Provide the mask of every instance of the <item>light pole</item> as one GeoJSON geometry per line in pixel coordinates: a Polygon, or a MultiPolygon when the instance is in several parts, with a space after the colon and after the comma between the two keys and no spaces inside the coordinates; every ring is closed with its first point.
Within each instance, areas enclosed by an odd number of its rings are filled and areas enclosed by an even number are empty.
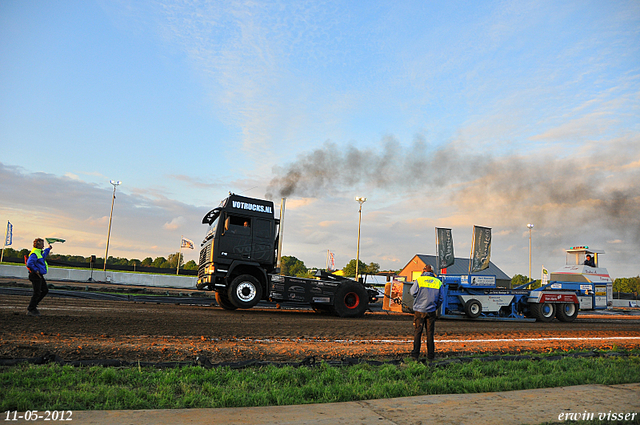
{"type": "Polygon", "coordinates": [[[121,181],[110,180],[110,182],[113,186],[113,190],[111,210],[110,215],[108,229],[108,234],[106,246],[105,257],[104,262],[103,271],[106,271],[106,266],[108,257],[108,253],[110,234],[111,228],[112,218],[114,203],[115,199],[116,187],[121,184],[121,181]]]}
{"type": "Polygon", "coordinates": [[[534,226],[534,225],[530,223],[526,225],[529,230],[529,282],[531,282],[531,272],[532,254],[532,237],[531,239],[532,234],[532,230],[534,226]]]}
{"type": "Polygon", "coordinates": [[[276,267],[281,271],[278,273],[282,274],[282,265],[281,261],[282,255],[283,233],[284,227],[284,218],[285,212],[286,198],[281,198],[280,219],[279,227],[277,263],[276,267]]]}
{"type": "Polygon", "coordinates": [[[355,275],[356,281],[358,280],[359,262],[359,257],[360,235],[361,222],[362,210],[362,205],[367,199],[363,197],[355,197],[355,199],[359,204],[359,220],[358,229],[357,250],[356,267],[356,271],[355,275]]]}

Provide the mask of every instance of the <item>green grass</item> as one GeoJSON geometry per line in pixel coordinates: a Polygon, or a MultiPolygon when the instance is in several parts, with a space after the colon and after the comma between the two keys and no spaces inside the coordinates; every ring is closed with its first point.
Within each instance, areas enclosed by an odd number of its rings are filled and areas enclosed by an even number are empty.
{"type": "Polygon", "coordinates": [[[282,367],[270,366],[235,370],[227,367],[208,369],[192,366],[172,369],[92,367],[75,367],[50,364],[38,366],[25,364],[17,366],[0,368],[0,411],[15,410],[73,410],[189,408],[266,406],[337,402],[433,394],[453,394],[504,391],[590,384],[616,384],[640,382],[640,352],[632,352],[630,356],[618,357],[575,358],[566,357],[560,360],[529,360],[484,362],[477,359],[467,363],[436,367],[410,361],[401,365],[372,366],[364,364],[348,367],[333,367],[324,363],[314,367],[282,367]]]}

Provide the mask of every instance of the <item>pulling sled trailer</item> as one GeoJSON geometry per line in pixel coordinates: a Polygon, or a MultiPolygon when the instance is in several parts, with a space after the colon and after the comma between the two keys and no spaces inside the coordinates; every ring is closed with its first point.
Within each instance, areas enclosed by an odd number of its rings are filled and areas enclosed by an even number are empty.
{"type": "Polygon", "coordinates": [[[527,301],[530,291],[521,289],[497,288],[495,276],[485,276],[463,275],[455,276],[441,275],[440,278],[443,282],[444,290],[444,300],[440,310],[440,316],[444,318],[461,319],[459,318],[502,320],[515,321],[534,321],[525,315],[527,301]]]}
{"type": "Polygon", "coordinates": [[[561,321],[570,322],[576,319],[578,311],[600,310],[610,308],[613,300],[613,282],[607,270],[599,266],[599,257],[604,251],[591,249],[587,246],[577,246],[566,250],[566,262],[565,266],[551,273],[549,282],[544,284],[538,289],[532,290],[527,301],[530,315],[543,322],[549,322],[555,317],[561,321]]]}
{"type": "MultiPolygon", "coordinates": [[[[527,288],[530,283],[511,289],[497,287],[495,277],[484,275],[440,275],[439,279],[443,282],[444,300],[439,311],[440,318],[488,320],[528,321],[550,322],[555,318],[564,322],[573,322],[580,311],[596,310],[610,308],[613,296],[612,280],[605,268],[598,267],[599,256],[605,252],[584,246],[567,249],[566,265],[551,274],[548,282],[543,282],[542,287],[532,290],[527,288]]],[[[395,299],[391,288],[403,284],[402,301],[404,311],[411,311],[413,300],[409,292],[411,282],[406,283],[394,282],[389,288],[388,297],[395,299]]],[[[389,303],[386,309],[391,310],[396,309],[389,303]]]]}
{"type": "Polygon", "coordinates": [[[260,300],[286,301],[310,305],[318,311],[327,311],[342,317],[360,317],[368,309],[369,303],[377,300],[377,292],[361,283],[350,279],[321,272],[317,275],[318,279],[308,279],[280,275],[277,267],[278,249],[278,233],[280,222],[274,215],[274,206],[272,201],[250,198],[230,193],[218,206],[206,214],[201,223],[209,225],[200,250],[197,288],[215,291],[216,302],[223,308],[229,310],[253,308],[260,300]]]}

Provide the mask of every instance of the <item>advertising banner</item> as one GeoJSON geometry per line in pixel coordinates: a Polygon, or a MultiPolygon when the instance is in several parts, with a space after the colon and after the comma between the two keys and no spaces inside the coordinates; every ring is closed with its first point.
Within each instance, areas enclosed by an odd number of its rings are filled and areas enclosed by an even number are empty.
{"type": "Polygon", "coordinates": [[[541,286],[545,286],[545,285],[549,284],[550,280],[550,275],[547,269],[543,266],[542,265],[541,280],[541,286]]]}
{"type": "Polygon", "coordinates": [[[469,273],[479,272],[488,268],[490,263],[491,245],[491,228],[478,226],[474,226],[473,232],[470,268],[469,273]]]}
{"type": "Polygon", "coordinates": [[[437,265],[440,270],[445,269],[450,266],[454,264],[455,260],[454,255],[454,249],[453,244],[452,233],[451,229],[445,228],[436,228],[436,243],[437,247],[438,259],[437,265]]]}

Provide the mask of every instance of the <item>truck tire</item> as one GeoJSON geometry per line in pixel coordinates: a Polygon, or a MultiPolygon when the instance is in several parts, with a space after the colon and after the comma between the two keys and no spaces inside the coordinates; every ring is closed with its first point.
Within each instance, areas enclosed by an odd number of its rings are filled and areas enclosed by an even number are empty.
{"type": "Polygon", "coordinates": [[[555,316],[556,309],[554,304],[550,303],[537,303],[531,305],[531,310],[532,314],[538,321],[543,322],[551,322],[555,316]]]}
{"type": "Polygon", "coordinates": [[[233,279],[229,288],[228,297],[231,303],[238,308],[246,309],[251,308],[257,304],[262,299],[262,286],[256,278],[247,274],[237,276],[233,279]]]}
{"type": "Polygon", "coordinates": [[[235,310],[238,308],[230,302],[227,295],[226,291],[222,291],[220,292],[216,291],[215,293],[215,297],[217,304],[221,307],[226,310],[235,310]]]}
{"type": "Polygon", "coordinates": [[[311,306],[316,313],[322,314],[326,314],[335,315],[335,312],[332,306],[324,304],[312,303],[311,306]]]}
{"type": "Polygon", "coordinates": [[[465,305],[465,312],[467,316],[473,319],[474,319],[480,316],[482,312],[482,306],[480,302],[476,299],[470,299],[465,305]]]}
{"type": "Polygon", "coordinates": [[[557,309],[556,316],[560,321],[565,322],[573,322],[576,318],[578,314],[579,308],[577,304],[571,303],[565,303],[559,305],[557,309]]]}
{"type": "Polygon", "coordinates": [[[360,284],[355,282],[349,282],[341,285],[337,291],[335,296],[333,308],[339,317],[359,317],[363,316],[368,307],[368,294],[364,287],[360,284]]]}

